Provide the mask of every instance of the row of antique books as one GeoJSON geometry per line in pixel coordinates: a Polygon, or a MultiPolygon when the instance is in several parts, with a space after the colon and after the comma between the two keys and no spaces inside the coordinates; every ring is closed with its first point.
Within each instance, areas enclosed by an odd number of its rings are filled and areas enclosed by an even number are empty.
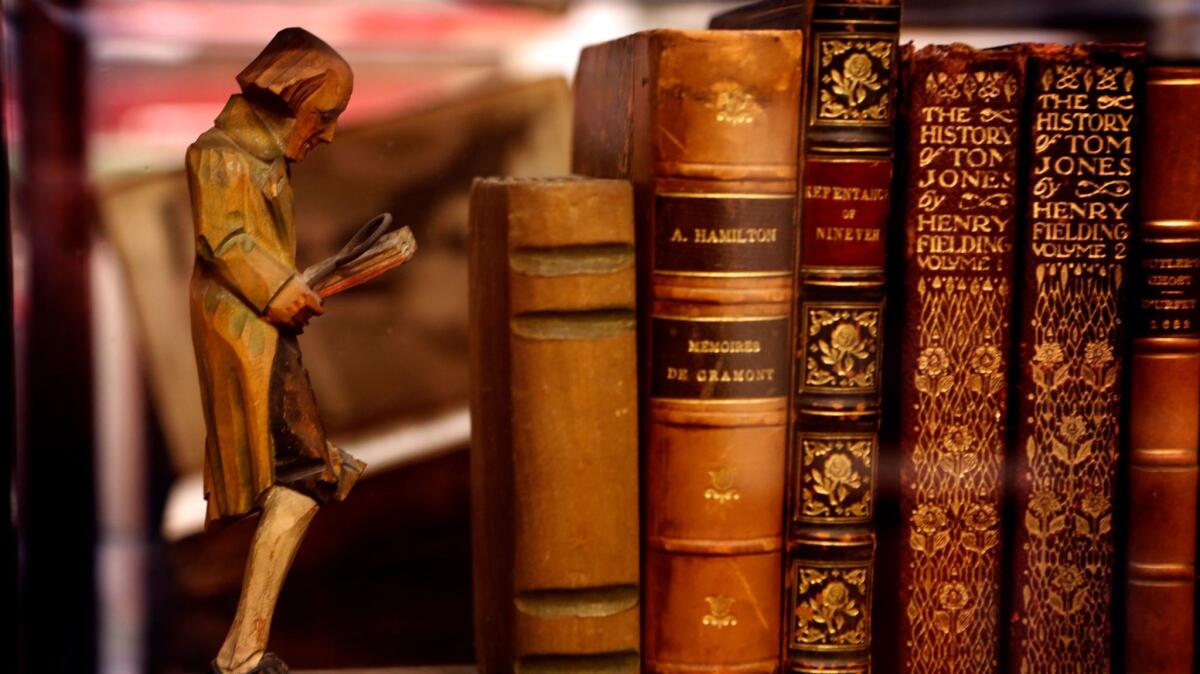
{"type": "Polygon", "coordinates": [[[716,17],[711,31],[648,31],[583,50],[577,75],[572,178],[481,179],[471,200],[472,469],[477,652],[482,672],[870,672],[874,615],[894,615],[896,654],[874,669],[913,673],[1192,672],[1200,389],[1200,132],[1200,68],[1147,66],[1142,44],[899,47],[899,4],[816,2],[807,15],[771,1],[716,17]],[[876,567],[881,452],[894,452],[899,464],[899,570],[876,567]],[[890,597],[874,590],[881,573],[899,578],[890,597]]]}

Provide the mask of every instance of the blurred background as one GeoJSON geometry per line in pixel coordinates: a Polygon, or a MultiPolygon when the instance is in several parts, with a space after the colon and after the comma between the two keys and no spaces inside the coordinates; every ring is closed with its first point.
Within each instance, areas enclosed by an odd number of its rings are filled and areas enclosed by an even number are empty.
{"type": "MultiPolygon", "coordinates": [[[[293,169],[301,265],[332,254],[359,225],[385,209],[413,228],[422,249],[412,264],[334,299],[301,338],[303,351],[330,437],[371,466],[352,498],[320,512],[283,591],[271,643],[301,669],[472,662],[469,516],[465,235],[469,185],[475,175],[556,175],[569,170],[570,80],[581,46],[651,27],[699,28],[730,3],[575,0],[452,1],[8,0],[3,3],[3,179],[7,181],[0,300],[13,318],[3,329],[3,479],[12,487],[3,507],[6,596],[20,629],[4,632],[4,672],[200,672],[215,653],[232,616],[254,521],[205,536],[201,477],[204,431],[187,314],[186,288],[193,257],[190,215],[182,163],[185,147],[208,127],[236,86],[233,77],[282,27],[305,26],[341,52],[356,70],[355,93],[335,142],[293,169]]],[[[904,9],[904,39],[989,46],[1024,40],[1145,39],[1161,61],[1200,58],[1200,0],[908,0],[904,9]]]]}

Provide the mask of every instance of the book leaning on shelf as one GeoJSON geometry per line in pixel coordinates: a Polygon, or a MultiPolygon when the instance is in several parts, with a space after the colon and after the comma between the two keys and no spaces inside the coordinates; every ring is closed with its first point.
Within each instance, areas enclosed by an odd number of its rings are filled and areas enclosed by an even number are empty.
{"type": "Polygon", "coordinates": [[[643,666],[644,672],[775,672],[779,670],[785,456],[787,439],[797,180],[798,124],[800,118],[803,34],[797,31],[659,31],[646,32],[583,50],[577,75],[573,162],[576,173],[633,181],[638,247],[641,431],[644,505],[643,666]]]}
{"type": "Polygon", "coordinates": [[[639,669],[639,575],[636,376],[632,193],[624,181],[561,178],[557,179],[478,179],[472,187],[470,214],[471,477],[476,653],[482,674],[525,672],[597,672],[635,674],[639,669]]]}

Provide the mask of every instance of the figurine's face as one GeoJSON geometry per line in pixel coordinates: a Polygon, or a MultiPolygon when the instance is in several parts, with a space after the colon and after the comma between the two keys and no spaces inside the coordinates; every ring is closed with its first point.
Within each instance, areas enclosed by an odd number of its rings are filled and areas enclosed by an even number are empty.
{"type": "Polygon", "coordinates": [[[334,71],[326,80],[320,89],[301,103],[295,112],[295,123],[289,136],[286,151],[287,158],[292,161],[302,161],[318,144],[331,142],[335,133],[338,117],[347,105],[351,91],[351,85],[348,78],[334,71]]]}

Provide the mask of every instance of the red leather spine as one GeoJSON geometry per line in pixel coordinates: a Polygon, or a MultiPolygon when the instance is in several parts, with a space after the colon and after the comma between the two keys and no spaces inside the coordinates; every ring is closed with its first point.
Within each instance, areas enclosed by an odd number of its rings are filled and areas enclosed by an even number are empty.
{"type": "Polygon", "coordinates": [[[880,393],[882,371],[886,229],[890,214],[900,5],[898,0],[849,4],[819,0],[812,7],[802,183],[801,237],[797,287],[796,340],[792,445],[789,455],[788,528],[788,565],[786,573],[785,660],[789,673],[869,673],[873,606],[876,490],[879,458],[880,393]]]}

